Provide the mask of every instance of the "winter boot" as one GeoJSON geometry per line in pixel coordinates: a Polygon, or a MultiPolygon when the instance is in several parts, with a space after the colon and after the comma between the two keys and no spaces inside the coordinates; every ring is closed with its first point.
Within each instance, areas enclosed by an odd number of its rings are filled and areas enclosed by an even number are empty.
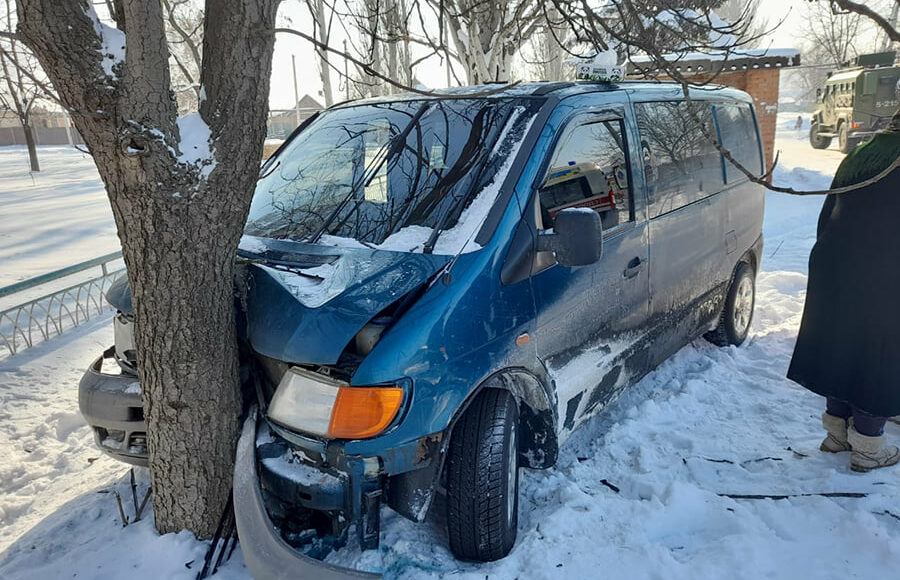
{"type": "Polygon", "coordinates": [[[848,420],[834,416],[826,412],[822,414],[822,424],[828,434],[819,447],[821,451],[836,453],[846,451],[850,451],[851,447],[848,441],[848,420]]]}
{"type": "Polygon", "coordinates": [[[885,445],[885,436],[866,436],[859,433],[855,428],[851,426],[848,433],[848,439],[852,448],[851,461],[851,470],[859,472],[866,472],[874,469],[893,465],[900,462],[900,449],[892,445],[885,445]]]}

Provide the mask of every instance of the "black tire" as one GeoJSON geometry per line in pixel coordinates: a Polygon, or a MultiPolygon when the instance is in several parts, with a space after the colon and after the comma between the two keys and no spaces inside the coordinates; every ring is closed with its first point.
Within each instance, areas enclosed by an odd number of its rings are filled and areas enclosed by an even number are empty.
{"type": "Polygon", "coordinates": [[[518,489],[518,408],[514,397],[506,390],[486,388],[471,404],[454,428],[449,447],[447,462],[447,520],[450,549],[458,559],[483,562],[500,559],[507,555],[514,545],[517,533],[518,489]]]}
{"type": "Polygon", "coordinates": [[[857,144],[856,140],[850,138],[847,126],[847,123],[841,123],[838,130],[838,134],[839,148],[841,152],[846,154],[853,150],[857,144]]]}
{"type": "Polygon", "coordinates": [[[751,265],[746,262],[741,262],[736,269],[725,302],[717,328],[703,335],[708,341],[718,346],[741,345],[748,336],[755,306],[755,272],[751,265]],[[749,295],[745,294],[749,288],[749,295]],[[740,313],[736,310],[740,308],[740,313]],[[745,301],[749,300],[749,304],[745,301]]]}
{"type": "Polygon", "coordinates": [[[823,137],[818,135],[818,124],[814,122],[810,125],[809,141],[811,146],[816,149],[825,149],[830,146],[832,139],[831,137],[823,137]]]}

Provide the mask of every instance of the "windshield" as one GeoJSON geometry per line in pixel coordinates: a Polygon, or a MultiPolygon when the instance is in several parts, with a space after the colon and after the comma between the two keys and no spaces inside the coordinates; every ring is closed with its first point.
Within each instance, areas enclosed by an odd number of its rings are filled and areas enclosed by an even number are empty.
{"type": "Polygon", "coordinates": [[[327,111],[293,139],[266,168],[257,186],[244,233],[253,236],[315,242],[324,235],[351,239],[369,246],[381,245],[388,237],[405,229],[404,236],[421,228],[426,242],[434,231],[452,228],[467,205],[471,194],[481,187],[482,170],[488,162],[494,168],[493,147],[514,106],[511,101],[458,99],[380,103],[327,111]]]}

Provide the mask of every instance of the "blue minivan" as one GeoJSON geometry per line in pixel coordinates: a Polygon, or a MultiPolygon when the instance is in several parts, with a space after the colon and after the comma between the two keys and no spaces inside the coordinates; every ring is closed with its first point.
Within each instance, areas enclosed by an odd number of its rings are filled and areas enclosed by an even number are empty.
{"type": "MultiPolygon", "coordinates": [[[[764,160],[752,99],[743,92],[725,88],[692,90],[687,102],[679,85],[654,82],[522,84],[498,91],[495,86],[449,90],[438,97],[396,96],[338,104],[301,126],[263,167],[238,254],[246,275],[238,307],[248,390],[254,401],[240,439],[234,481],[236,521],[247,566],[258,577],[346,575],[320,559],[352,538],[367,549],[379,545],[380,509],[385,504],[412,520],[423,521],[436,494],[443,494],[450,548],[460,560],[487,561],[504,557],[516,542],[518,467],[551,468],[566,437],[689,341],[703,335],[717,345],[741,345],[749,332],[761,253],[764,190],[727,162],[704,133],[722,143],[743,166],[762,176],[764,160]]],[[[107,296],[116,309],[116,344],[90,367],[79,388],[81,409],[105,452],[132,463],[146,463],[145,433],[136,370],[130,297],[125,281],[107,296]],[[104,360],[118,362],[118,373],[105,372],[104,360]]]]}

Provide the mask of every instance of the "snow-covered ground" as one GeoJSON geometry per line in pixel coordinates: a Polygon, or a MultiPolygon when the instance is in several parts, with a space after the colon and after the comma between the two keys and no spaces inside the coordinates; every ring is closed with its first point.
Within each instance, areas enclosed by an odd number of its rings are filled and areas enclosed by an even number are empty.
{"type": "Polygon", "coordinates": [[[0,265],[0,287],[110,253],[120,249],[112,214],[102,183],[90,156],[72,147],[38,147],[38,153],[42,171],[33,173],[29,171],[27,148],[21,146],[0,146],[0,265]]]}
{"type": "MultiPolygon", "coordinates": [[[[900,481],[897,468],[858,475],[848,470],[849,455],[820,454],[822,399],[784,379],[802,310],[808,256],[822,199],[769,194],[765,224],[766,246],[752,337],[744,347],[719,349],[700,340],[682,350],[575,435],[563,447],[557,467],[543,471],[523,470],[518,542],[507,559],[483,565],[456,562],[448,552],[439,503],[424,524],[413,524],[387,509],[383,514],[382,549],[363,553],[347,549],[332,555],[332,561],[399,578],[588,578],[602,575],[615,578],[818,578],[883,577],[891,575],[900,556],[900,481]],[[731,499],[720,494],[791,495],[790,499],[731,499]],[[861,498],[827,498],[811,493],[850,492],[869,494],[861,498]]],[[[112,339],[109,321],[99,320],[0,363],[0,578],[193,578],[207,546],[186,533],[160,536],[153,531],[151,513],[138,523],[122,529],[113,492],[117,489],[132,513],[126,466],[100,455],[77,414],[77,383],[83,369],[112,339]]],[[[787,129],[795,115],[781,117],[777,147],[783,151],[774,181],[803,189],[827,187],[842,154],[810,149],[804,133],[787,129]]],[[[239,550],[218,577],[247,578],[239,550]]],[[[0,220],[3,263],[16,252],[4,234],[20,235],[0,220]]],[[[147,488],[147,474],[139,470],[139,495],[147,488]]],[[[900,428],[889,423],[888,437],[900,440],[900,428]]],[[[53,156],[44,154],[44,163],[51,168],[53,156]]],[[[19,237],[23,248],[33,242],[19,237]]]]}

